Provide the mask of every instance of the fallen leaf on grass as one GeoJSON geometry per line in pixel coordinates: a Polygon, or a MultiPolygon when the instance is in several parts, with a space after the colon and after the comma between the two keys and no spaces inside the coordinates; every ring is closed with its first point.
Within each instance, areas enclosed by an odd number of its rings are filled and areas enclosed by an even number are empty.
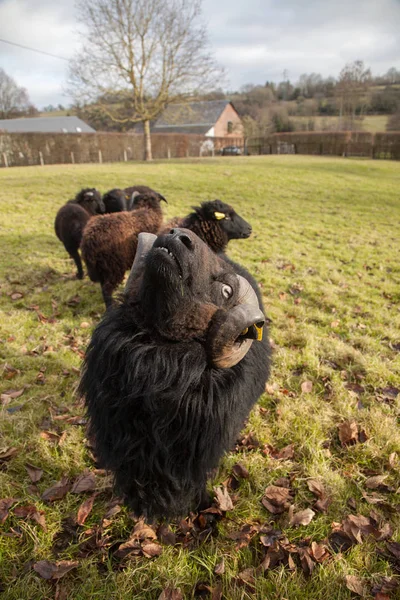
{"type": "Polygon", "coordinates": [[[214,574],[219,575],[220,575],[224,574],[225,570],[225,566],[224,559],[223,559],[215,566],[214,570],[214,574]]]}
{"type": "Polygon", "coordinates": [[[309,508],[298,512],[294,514],[294,508],[292,505],[289,509],[289,525],[291,526],[304,525],[308,525],[315,516],[315,512],[309,508]]]}
{"type": "Polygon", "coordinates": [[[4,368],[3,377],[4,379],[9,380],[13,379],[15,377],[19,374],[20,374],[20,370],[17,369],[10,365],[6,364],[5,364],[4,368]]]}
{"type": "Polygon", "coordinates": [[[249,473],[245,466],[240,463],[236,463],[232,468],[233,473],[236,477],[246,479],[250,478],[249,477],[249,473]]]}
{"type": "Polygon", "coordinates": [[[40,437],[45,440],[48,441],[55,443],[59,443],[60,439],[60,435],[55,432],[45,430],[40,432],[40,437]]]}
{"type": "Polygon", "coordinates": [[[375,600],[379,597],[377,596],[381,594],[381,598],[386,594],[391,592],[395,590],[399,587],[400,583],[399,579],[392,578],[387,576],[383,576],[372,588],[371,593],[375,596],[375,600]]]}
{"type": "Polygon", "coordinates": [[[343,447],[350,444],[355,444],[358,440],[358,426],[355,420],[347,420],[342,423],[338,426],[339,432],[339,439],[343,447]]]}
{"type": "Polygon", "coordinates": [[[298,552],[302,568],[305,575],[310,576],[315,566],[315,563],[311,557],[309,548],[304,547],[299,547],[298,552]]]}
{"type": "Polygon", "coordinates": [[[389,455],[389,460],[388,458],[389,465],[392,469],[397,468],[399,460],[399,457],[397,453],[395,452],[394,452],[389,455]]]}
{"type": "Polygon", "coordinates": [[[290,499],[290,491],[288,488],[271,485],[266,488],[262,501],[263,506],[270,512],[273,514],[280,514],[284,512],[287,507],[288,509],[290,505],[289,501],[290,499]]]}
{"type": "Polygon", "coordinates": [[[0,523],[2,523],[7,519],[9,512],[9,510],[14,503],[17,502],[17,499],[9,497],[9,498],[0,499],[0,523]]]}
{"type": "Polygon", "coordinates": [[[162,554],[163,550],[162,546],[160,544],[153,542],[144,542],[141,547],[141,549],[144,555],[148,558],[150,558],[158,556],[162,554]]]}
{"type": "Polygon", "coordinates": [[[259,526],[250,524],[246,524],[238,531],[233,531],[228,534],[229,538],[237,542],[235,549],[238,550],[244,547],[248,546],[252,538],[259,530],[259,526]]]}
{"type": "Polygon", "coordinates": [[[68,477],[63,477],[60,481],[56,483],[52,486],[44,491],[42,495],[42,499],[46,501],[52,502],[56,500],[62,500],[69,491],[71,486],[68,477]]]}
{"type": "Polygon", "coordinates": [[[232,510],[234,508],[232,500],[228,492],[226,487],[214,487],[215,495],[218,507],[224,512],[232,510]]]}
{"type": "Polygon", "coordinates": [[[301,385],[301,389],[302,393],[311,393],[313,388],[313,383],[310,381],[303,381],[301,385]]]}
{"type": "Polygon", "coordinates": [[[148,525],[143,520],[139,520],[135,526],[131,538],[133,539],[146,540],[144,539],[156,540],[157,536],[156,532],[148,525]]]}
{"type": "Polygon", "coordinates": [[[29,518],[33,520],[42,527],[45,532],[47,530],[46,525],[44,511],[39,510],[35,505],[31,504],[29,505],[24,505],[16,507],[13,512],[14,516],[18,518],[29,518]]]}
{"type": "Polygon", "coordinates": [[[313,494],[319,498],[323,498],[326,494],[323,484],[318,480],[316,479],[310,479],[308,480],[307,481],[307,485],[309,489],[313,494]]]}
{"type": "Polygon", "coordinates": [[[8,447],[0,449],[0,462],[8,461],[10,459],[17,454],[18,450],[18,448],[14,447],[8,447]]]}
{"type": "Polygon", "coordinates": [[[24,392],[26,388],[21,388],[23,389],[15,390],[11,389],[1,394],[0,398],[1,402],[6,404],[10,402],[11,400],[19,398],[24,392]]]}
{"type": "Polygon", "coordinates": [[[96,486],[96,479],[94,473],[87,471],[80,475],[74,482],[70,491],[77,494],[89,491],[93,491],[96,486]]]}
{"type": "Polygon", "coordinates": [[[79,507],[76,520],[78,525],[83,525],[92,510],[94,502],[95,499],[97,494],[95,493],[84,501],[79,507]]]}
{"type": "Polygon", "coordinates": [[[358,595],[364,597],[366,594],[366,586],[365,582],[361,579],[355,576],[348,575],[346,576],[345,577],[345,583],[347,588],[358,595]]]}
{"type": "Polygon", "coordinates": [[[184,600],[184,598],[180,589],[180,588],[174,589],[176,588],[165,588],[159,597],[158,600],[184,600]]]}
{"type": "Polygon", "coordinates": [[[19,292],[15,292],[10,295],[12,296],[10,296],[13,301],[15,301],[24,297],[25,296],[21,293],[19,292]]]}
{"type": "Polygon", "coordinates": [[[327,547],[324,543],[318,543],[313,541],[311,544],[311,552],[312,556],[316,562],[321,563],[328,559],[331,555],[327,547]]]}
{"type": "Polygon", "coordinates": [[[33,483],[37,483],[41,478],[43,474],[43,470],[31,464],[27,463],[26,463],[25,467],[32,482],[33,483]]]}
{"type": "Polygon", "coordinates": [[[73,569],[77,568],[79,565],[79,561],[73,561],[67,560],[59,561],[54,563],[46,560],[37,562],[33,565],[33,569],[43,578],[47,580],[54,580],[59,579],[67,573],[73,569]]]}
{"type": "Polygon", "coordinates": [[[240,584],[244,585],[250,589],[251,591],[255,591],[255,575],[254,568],[249,567],[245,569],[239,573],[238,572],[237,580],[240,584]]]}
{"type": "Polygon", "coordinates": [[[373,490],[378,489],[382,491],[389,491],[389,490],[388,486],[384,485],[383,482],[387,479],[387,475],[378,475],[370,477],[365,481],[365,483],[366,487],[373,490]]]}

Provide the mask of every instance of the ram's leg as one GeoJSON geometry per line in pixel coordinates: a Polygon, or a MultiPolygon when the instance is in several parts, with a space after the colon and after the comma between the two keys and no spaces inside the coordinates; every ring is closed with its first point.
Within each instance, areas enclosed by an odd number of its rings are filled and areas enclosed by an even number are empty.
{"type": "Polygon", "coordinates": [[[114,290],[113,286],[112,286],[108,283],[102,283],[101,286],[102,293],[106,308],[107,309],[111,306],[112,306],[113,301],[112,294],[114,290]]]}
{"type": "Polygon", "coordinates": [[[78,250],[75,250],[70,253],[71,258],[73,259],[76,265],[77,269],[77,275],[76,275],[78,279],[83,279],[83,271],[81,258],[78,250]]]}

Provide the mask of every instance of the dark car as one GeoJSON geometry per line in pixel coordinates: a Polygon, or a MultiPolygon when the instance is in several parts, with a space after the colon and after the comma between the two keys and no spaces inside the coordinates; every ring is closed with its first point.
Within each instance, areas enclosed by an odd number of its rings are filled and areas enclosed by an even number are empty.
{"type": "Polygon", "coordinates": [[[242,153],[241,149],[239,147],[235,146],[228,146],[223,148],[222,147],[221,154],[224,155],[241,155],[242,153]]]}

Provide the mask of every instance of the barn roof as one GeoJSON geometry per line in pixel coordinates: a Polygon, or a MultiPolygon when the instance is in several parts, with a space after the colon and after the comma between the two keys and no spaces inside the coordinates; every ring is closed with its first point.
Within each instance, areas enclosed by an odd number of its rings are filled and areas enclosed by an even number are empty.
{"type": "Polygon", "coordinates": [[[152,127],[152,132],[191,133],[205,133],[216,123],[223,111],[230,102],[227,100],[214,100],[212,101],[201,101],[182,104],[172,104],[168,106],[152,127]]]}
{"type": "Polygon", "coordinates": [[[44,117],[24,118],[0,120],[0,129],[8,132],[21,133],[31,132],[54,133],[95,133],[95,130],[76,116],[57,116],[53,117],[44,117]]]}

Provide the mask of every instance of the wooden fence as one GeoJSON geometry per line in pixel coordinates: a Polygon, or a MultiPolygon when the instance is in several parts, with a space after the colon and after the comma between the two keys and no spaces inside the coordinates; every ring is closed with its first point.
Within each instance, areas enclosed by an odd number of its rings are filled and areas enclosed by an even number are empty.
{"type": "MultiPolygon", "coordinates": [[[[400,132],[379,133],[373,134],[369,132],[296,132],[294,133],[277,133],[264,138],[248,138],[245,143],[244,138],[208,138],[201,135],[187,134],[152,134],[153,158],[159,159],[210,156],[219,155],[225,146],[238,146],[244,154],[300,154],[342,156],[357,156],[378,159],[389,159],[400,160],[400,132]]],[[[0,167],[57,164],[117,162],[143,160],[144,154],[143,136],[138,134],[114,133],[49,134],[41,133],[0,133],[0,167]]]]}

